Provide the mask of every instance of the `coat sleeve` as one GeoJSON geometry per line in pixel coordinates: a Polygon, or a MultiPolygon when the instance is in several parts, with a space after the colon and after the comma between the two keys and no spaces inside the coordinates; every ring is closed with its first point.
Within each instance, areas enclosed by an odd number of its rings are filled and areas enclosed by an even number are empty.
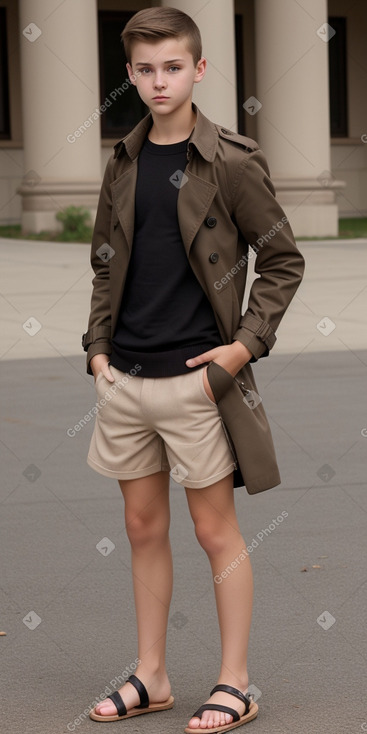
{"type": "Polygon", "coordinates": [[[260,276],[254,280],[249,294],[247,308],[232,339],[239,340],[252,352],[251,362],[268,355],[276,340],[275,332],[302,279],[305,265],[304,259],[297,247],[292,230],[283,210],[276,199],[274,186],[271,180],[267,163],[263,152],[259,149],[246,156],[239,166],[234,184],[234,213],[237,224],[243,236],[256,253],[255,272],[260,276]]]}
{"type": "Polygon", "coordinates": [[[106,244],[109,245],[112,203],[111,198],[110,184],[113,179],[113,155],[107,164],[101,188],[92,239],[90,259],[91,265],[95,275],[92,281],[93,288],[91,298],[91,306],[87,331],[82,337],[82,345],[87,354],[86,366],[88,374],[93,374],[90,365],[91,358],[99,353],[111,354],[111,315],[108,248],[106,251],[106,244]]]}

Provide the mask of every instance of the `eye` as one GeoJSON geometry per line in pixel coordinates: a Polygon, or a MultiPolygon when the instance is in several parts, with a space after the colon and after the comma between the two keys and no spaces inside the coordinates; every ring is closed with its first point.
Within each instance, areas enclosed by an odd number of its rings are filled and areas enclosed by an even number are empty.
{"type": "MultiPolygon", "coordinates": [[[[147,75],[144,73],[150,73],[151,71],[150,67],[144,67],[139,70],[141,74],[147,75]]],[[[181,67],[175,66],[177,65],[173,65],[169,67],[168,68],[169,72],[171,70],[177,71],[175,70],[180,70],[181,67]]]]}

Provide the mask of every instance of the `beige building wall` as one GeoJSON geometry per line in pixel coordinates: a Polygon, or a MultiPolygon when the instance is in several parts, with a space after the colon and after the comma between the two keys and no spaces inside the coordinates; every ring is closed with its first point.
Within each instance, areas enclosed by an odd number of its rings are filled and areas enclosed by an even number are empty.
{"type": "Polygon", "coordinates": [[[21,89],[23,110],[24,176],[18,191],[22,198],[22,227],[25,232],[34,232],[61,227],[55,216],[57,212],[71,205],[85,206],[95,216],[101,180],[100,143],[100,117],[97,113],[100,99],[99,86],[97,13],[97,0],[79,0],[71,5],[53,0],[18,0],[21,68],[21,89]]]}

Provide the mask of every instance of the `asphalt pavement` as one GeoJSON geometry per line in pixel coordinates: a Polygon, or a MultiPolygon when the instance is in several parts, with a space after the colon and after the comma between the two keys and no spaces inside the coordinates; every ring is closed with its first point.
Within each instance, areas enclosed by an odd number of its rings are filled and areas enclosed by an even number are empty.
{"type": "MultiPolygon", "coordinates": [[[[85,373],[85,357],[80,341],[88,319],[92,276],[87,245],[0,240],[0,283],[2,323],[1,369],[0,608],[0,639],[1,731],[5,734],[66,734],[70,731],[95,732],[100,726],[86,715],[91,706],[133,672],[137,651],[129,546],[123,522],[123,500],[117,481],[97,475],[85,462],[94,421],[75,429],[96,401],[93,379],[85,373]]],[[[366,408],[367,349],[366,344],[367,240],[299,242],[306,261],[305,278],[277,332],[278,340],[269,357],[254,365],[255,377],[271,426],[283,483],[258,495],[250,496],[243,487],[235,490],[238,520],[247,545],[254,545],[251,553],[255,593],[248,662],[250,679],[259,707],[259,717],[245,727],[250,734],[357,734],[367,730],[366,665],[367,660],[366,593],[367,502],[366,483],[367,417],[366,408]]],[[[182,733],[193,712],[207,699],[219,673],[220,641],[209,562],[195,535],[183,488],[171,481],[171,538],[174,567],[174,587],[167,637],[167,666],[175,702],[173,710],[108,724],[109,734],[182,733]]]]}

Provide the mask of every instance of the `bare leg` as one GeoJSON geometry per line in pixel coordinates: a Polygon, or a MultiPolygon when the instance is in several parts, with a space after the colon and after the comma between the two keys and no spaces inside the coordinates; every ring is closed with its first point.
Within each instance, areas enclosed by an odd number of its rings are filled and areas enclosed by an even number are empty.
{"type": "MultiPolygon", "coordinates": [[[[221,573],[237,558],[236,565],[220,583],[214,582],[215,595],[221,639],[222,655],[221,667],[217,683],[224,683],[240,689],[244,694],[248,687],[247,654],[251,622],[253,595],[253,579],[250,559],[247,554],[244,561],[239,559],[241,551],[246,548],[238,523],[234,506],[233,475],[231,474],[215,484],[202,489],[186,489],[190,513],[195,524],[195,531],[198,539],[208,556],[214,578],[219,578],[221,573]]],[[[189,727],[208,729],[230,723],[234,718],[228,714],[209,710],[203,712],[201,720],[197,717],[190,719],[189,727]]],[[[217,692],[205,702],[224,704],[237,710],[240,716],[244,713],[245,705],[238,699],[224,692],[217,692]]]]}
{"type": "MultiPolygon", "coordinates": [[[[147,689],[151,702],[165,701],[172,693],[165,666],[166,638],[167,624],[173,584],[172,557],[169,535],[170,516],[169,501],[169,472],[158,472],[145,478],[119,482],[125,501],[125,516],[126,530],[131,546],[131,559],[137,626],[139,664],[135,672],[147,689]]],[[[127,709],[139,704],[139,696],[132,683],[126,682],[119,690],[127,709]]],[[[116,707],[111,700],[107,699],[96,707],[97,714],[112,715],[116,714],[116,707]]]]}

